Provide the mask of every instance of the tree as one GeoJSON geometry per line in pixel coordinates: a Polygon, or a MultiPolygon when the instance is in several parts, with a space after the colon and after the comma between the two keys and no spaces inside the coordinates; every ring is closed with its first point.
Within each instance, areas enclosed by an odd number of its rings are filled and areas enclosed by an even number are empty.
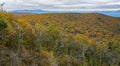
{"type": "Polygon", "coordinates": [[[52,50],[52,51],[56,52],[57,48],[58,45],[62,37],[62,34],[59,27],[58,27],[54,24],[50,24],[46,29],[46,30],[43,37],[44,37],[43,40],[43,44],[44,42],[43,46],[46,47],[47,47],[48,50],[52,50]]]}
{"type": "MultiPolygon", "coordinates": [[[[83,66],[86,66],[85,61],[86,63],[85,58],[85,51],[86,51],[88,47],[87,48],[88,44],[87,46],[88,42],[88,37],[81,34],[77,34],[75,37],[76,45],[77,43],[80,49],[79,48],[78,52],[82,50],[82,58],[83,66]]],[[[79,52],[79,54],[80,54],[80,53],[79,52]]]]}

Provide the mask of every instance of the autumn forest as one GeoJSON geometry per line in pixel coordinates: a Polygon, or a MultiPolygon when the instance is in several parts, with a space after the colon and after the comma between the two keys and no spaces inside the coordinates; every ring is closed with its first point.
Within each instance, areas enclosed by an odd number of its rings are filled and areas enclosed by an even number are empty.
{"type": "Polygon", "coordinates": [[[5,12],[0,12],[0,66],[120,66],[120,18],[108,16],[106,15],[95,13],[64,13],[44,14],[31,14],[17,15],[13,13],[5,12]]]}

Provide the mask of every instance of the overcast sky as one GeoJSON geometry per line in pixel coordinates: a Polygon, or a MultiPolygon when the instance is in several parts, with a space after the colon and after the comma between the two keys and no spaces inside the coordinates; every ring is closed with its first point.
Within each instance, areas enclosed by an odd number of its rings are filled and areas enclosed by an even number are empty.
{"type": "Polygon", "coordinates": [[[14,10],[34,10],[38,9],[37,10],[41,9],[41,10],[56,11],[113,11],[120,10],[120,0],[0,0],[0,4],[4,2],[5,2],[4,9],[9,11],[14,10]]]}

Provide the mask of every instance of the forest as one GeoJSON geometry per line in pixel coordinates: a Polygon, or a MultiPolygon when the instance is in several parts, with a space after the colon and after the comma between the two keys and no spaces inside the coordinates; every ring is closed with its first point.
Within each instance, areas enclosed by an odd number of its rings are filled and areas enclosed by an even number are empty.
{"type": "Polygon", "coordinates": [[[0,66],[120,66],[120,18],[108,16],[106,15],[95,13],[80,13],[82,14],[76,13],[68,13],[40,14],[20,15],[15,15],[14,13],[4,12],[0,12],[0,66]]]}

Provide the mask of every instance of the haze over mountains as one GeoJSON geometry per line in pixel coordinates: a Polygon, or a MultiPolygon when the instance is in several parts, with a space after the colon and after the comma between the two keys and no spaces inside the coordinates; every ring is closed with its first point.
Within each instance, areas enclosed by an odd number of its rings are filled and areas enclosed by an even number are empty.
{"type": "Polygon", "coordinates": [[[15,10],[11,12],[18,13],[33,13],[37,14],[50,13],[97,13],[104,14],[110,16],[116,17],[120,17],[120,11],[119,10],[117,11],[93,11],[95,12],[91,11],[83,11],[85,12],[81,11],[52,11],[38,10],[15,10]]]}

